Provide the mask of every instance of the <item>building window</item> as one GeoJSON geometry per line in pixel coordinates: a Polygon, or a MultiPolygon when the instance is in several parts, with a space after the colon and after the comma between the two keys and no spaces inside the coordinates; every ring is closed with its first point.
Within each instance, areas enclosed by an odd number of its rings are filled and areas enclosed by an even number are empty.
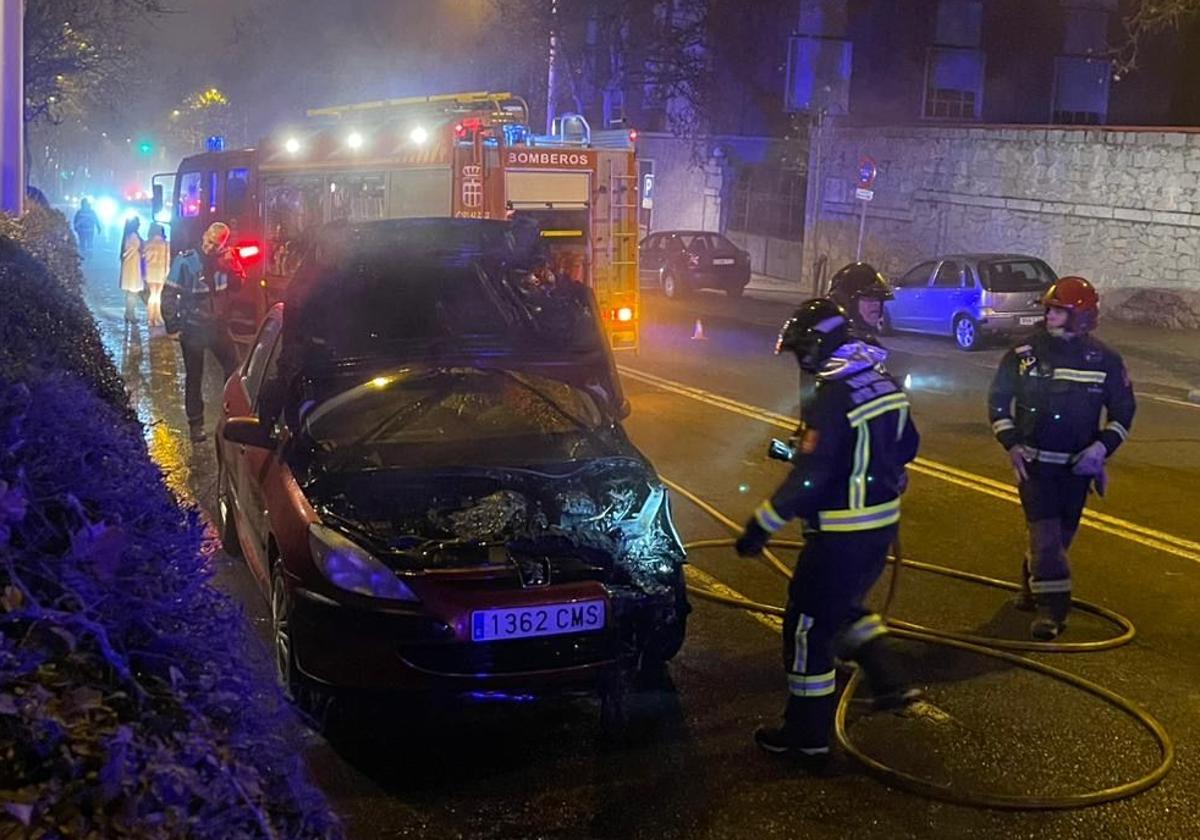
{"type": "Polygon", "coordinates": [[[983,7],[982,0],[939,0],[937,12],[935,43],[939,45],[973,48],[980,46],[982,25],[983,7]]]}
{"type": "Polygon", "coordinates": [[[787,69],[787,86],[785,92],[785,110],[790,112],[801,111],[824,111],[831,114],[844,115],[848,113],[850,85],[852,70],[853,48],[851,41],[805,36],[789,37],[787,69]]]}
{"type": "Polygon", "coordinates": [[[933,47],[928,51],[926,66],[926,80],[923,117],[935,119],[973,120],[979,118],[982,106],[984,67],[984,55],[981,50],[950,47],[933,47]]]}
{"type": "Polygon", "coordinates": [[[737,171],[732,193],[732,206],[729,218],[729,228],[734,231],[799,241],[803,234],[805,199],[807,179],[800,170],[766,166],[744,166],[737,171]]]}
{"type": "Polygon", "coordinates": [[[625,126],[626,122],[624,91],[614,86],[604,89],[603,96],[603,107],[605,128],[617,128],[625,126]]]}
{"type": "Polygon", "coordinates": [[[1111,62],[1084,57],[1060,56],[1055,61],[1055,71],[1052,119],[1054,123],[1093,125],[1106,123],[1109,93],[1109,81],[1112,73],[1111,62]]]}
{"type": "Polygon", "coordinates": [[[931,118],[970,119],[974,118],[977,112],[974,92],[942,88],[934,88],[927,91],[925,111],[925,116],[931,118]]]}

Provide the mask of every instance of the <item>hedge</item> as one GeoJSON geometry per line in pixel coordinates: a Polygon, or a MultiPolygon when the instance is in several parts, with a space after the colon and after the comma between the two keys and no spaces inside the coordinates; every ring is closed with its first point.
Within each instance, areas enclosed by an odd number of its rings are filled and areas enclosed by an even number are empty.
{"type": "Polygon", "coordinates": [[[80,298],[39,259],[8,236],[0,240],[0,416],[0,836],[13,828],[29,837],[337,838],[343,830],[322,796],[308,781],[291,734],[301,726],[277,686],[237,604],[211,585],[208,559],[215,547],[199,511],[174,499],[152,460],[111,361],[80,298]]]}

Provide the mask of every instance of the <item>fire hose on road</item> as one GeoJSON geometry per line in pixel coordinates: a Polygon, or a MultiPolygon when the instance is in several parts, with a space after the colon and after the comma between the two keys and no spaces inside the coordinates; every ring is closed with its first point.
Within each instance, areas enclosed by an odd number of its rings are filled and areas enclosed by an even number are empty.
{"type": "MultiPolygon", "coordinates": [[[[1048,642],[993,638],[941,630],[887,617],[897,591],[900,570],[906,567],[1008,591],[1019,591],[1018,584],[965,571],[904,559],[897,539],[891,559],[892,572],[882,614],[895,637],[951,648],[996,659],[1075,687],[1099,699],[1136,721],[1156,741],[1161,762],[1150,772],[1132,781],[1091,792],[1051,796],[959,791],[891,767],[865,753],[851,741],[846,728],[846,715],[862,674],[855,669],[840,698],[835,719],[836,736],[842,748],[871,773],[888,784],[928,798],[965,806],[1012,810],[1058,810],[1080,808],[1131,797],[1152,788],[1166,776],[1174,763],[1175,747],[1170,735],[1156,719],[1131,701],[1087,679],[1016,653],[1066,653],[1093,652],[1117,648],[1132,640],[1136,632],[1132,623],[1122,615],[1090,602],[1073,599],[1073,607],[1109,622],[1120,631],[1118,635],[1102,640],[1071,642],[1048,642]]],[[[756,613],[782,617],[785,609],[689,583],[689,592],[703,600],[756,613]]],[[[702,499],[676,483],[663,479],[665,484],[733,532],[741,533],[741,526],[702,499]]],[[[734,547],[735,538],[692,541],[685,546],[688,551],[734,547]]],[[[768,550],[763,556],[769,565],[787,580],[793,571],[768,550]]],[[[781,540],[770,543],[775,548],[802,548],[802,541],[781,540]]]]}

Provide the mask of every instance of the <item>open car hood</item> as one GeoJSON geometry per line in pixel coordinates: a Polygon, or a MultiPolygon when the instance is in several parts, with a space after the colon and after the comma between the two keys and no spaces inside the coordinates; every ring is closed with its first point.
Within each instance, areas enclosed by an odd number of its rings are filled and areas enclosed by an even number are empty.
{"type": "Polygon", "coordinates": [[[649,592],[660,588],[683,559],[683,550],[671,520],[666,491],[650,469],[638,459],[622,456],[557,467],[452,470],[441,472],[374,471],[324,477],[313,491],[322,518],[400,570],[421,570],[488,566],[507,563],[513,555],[567,556],[591,565],[606,582],[629,583],[649,592]]]}

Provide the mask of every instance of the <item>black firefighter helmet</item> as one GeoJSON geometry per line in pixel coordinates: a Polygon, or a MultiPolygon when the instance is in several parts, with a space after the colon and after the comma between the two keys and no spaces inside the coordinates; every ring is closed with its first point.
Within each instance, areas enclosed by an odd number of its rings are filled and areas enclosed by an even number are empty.
{"type": "Polygon", "coordinates": [[[894,298],[892,288],[885,276],[868,263],[856,262],[845,266],[834,274],[830,282],[829,297],[845,309],[854,325],[860,329],[865,328],[872,332],[878,329],[878,325],[863,323],[857,302],[863,299],[886,301],[894,298]]]}
{"type": "Polygon", "coordinates": [[[849,321],[846,311],[836,302],[828,298],[815,298],[801,304],[782,328],[776,343],[776,355],[788,350],[795,354],[801,368],[810,372],[818,372],[824,361],[830,357],[836,349],[850,340],[849,321]]]}

